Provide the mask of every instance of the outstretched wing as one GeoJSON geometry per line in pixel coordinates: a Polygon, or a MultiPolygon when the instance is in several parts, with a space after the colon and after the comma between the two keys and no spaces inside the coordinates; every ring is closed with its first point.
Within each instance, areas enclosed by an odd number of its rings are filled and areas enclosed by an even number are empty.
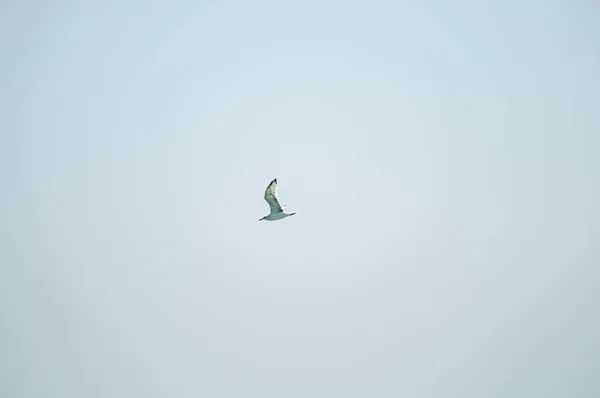
{"type": "Polygon", "coordinates": [[[282,210],[277,193],[277,179],[274,179],[268,186],[265,191],[264,198],[270,206],[271,213],[281,212],[282,210]]]}

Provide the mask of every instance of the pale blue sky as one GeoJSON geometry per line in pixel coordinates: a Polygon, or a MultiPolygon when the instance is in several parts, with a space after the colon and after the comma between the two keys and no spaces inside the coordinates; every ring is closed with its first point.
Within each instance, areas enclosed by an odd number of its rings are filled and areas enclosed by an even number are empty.
{"type": "Polygon", "coordinates": [[[599,189],[600,6],[594,1],[306,1],[302,2],[228,1],[26,1],[0,5],[0,110],[2,194],[0,198],[0,396],[8,398],[204,397],[313,398],[382,397],[471,398],[596,397],[600,395],[599,189]],[[277,176],[282,201],[298,215],[278,222],[257,222],[269,209],[262,197],[266,185],[277,176]]]}

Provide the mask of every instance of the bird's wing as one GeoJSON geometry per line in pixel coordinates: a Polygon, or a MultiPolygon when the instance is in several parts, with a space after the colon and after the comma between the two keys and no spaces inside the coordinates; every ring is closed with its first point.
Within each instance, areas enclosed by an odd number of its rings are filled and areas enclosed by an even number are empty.
{"type": "Polygon", "coordinates": [[[282,210],[277,193],[277,179],[274,179],[268,186],[265,191],[264,198],[270,206],[271,213],[281,212],[282,210]]]}

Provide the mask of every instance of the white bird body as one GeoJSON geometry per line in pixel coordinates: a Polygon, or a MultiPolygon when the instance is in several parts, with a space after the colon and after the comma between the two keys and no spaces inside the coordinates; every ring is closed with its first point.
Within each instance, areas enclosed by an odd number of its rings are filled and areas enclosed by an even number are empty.
{"type": "Polygon", "coordinates": [[[283,210],[288,206],[281,206],[278,196],[277,191],[277,179],[275,178],[268,186],[265,191],[264,198],[269,205],[270,209],[270,214],[260,219],[259,221],[262,220],[274,221],[283,219],[287,217],[295,215],[297,213],[290,213],[283,210]]]}

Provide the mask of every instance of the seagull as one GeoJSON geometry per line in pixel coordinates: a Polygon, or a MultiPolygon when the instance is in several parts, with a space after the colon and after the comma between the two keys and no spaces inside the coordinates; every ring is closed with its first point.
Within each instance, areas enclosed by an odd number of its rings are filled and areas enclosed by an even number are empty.
{"type": "Polygon", "coordinates": [[[269,205],[270,209],[270,214],[259,219],[259,221],[263,220],[274,221],[282,219],[291,216],[295,215],[297,213],[289,213],[283,210],[288,206],[281,206],[279,200],[277,193],[277,179],[275,178],[268,186],[265,191],[264,198],[269,205]]]}

